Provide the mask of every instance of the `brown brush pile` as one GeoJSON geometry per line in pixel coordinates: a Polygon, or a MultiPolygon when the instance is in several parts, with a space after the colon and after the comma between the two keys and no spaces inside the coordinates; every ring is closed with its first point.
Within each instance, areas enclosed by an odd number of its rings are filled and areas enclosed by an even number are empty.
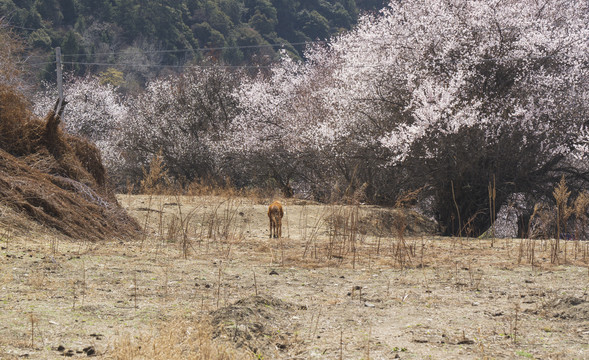
{"type": "Polygon", "coordinates": [[[21,94],[7,86],[0,85],[0,203],[28,216],[38,222],[55,229],[66,235],[74,238],[96,240],[114,237],[128,237],[139,232],[139,226],[119,205],[113,193],[108,189],[106,175],[98,149],[86,140],[64,133],[59,126],[61,111],[55,109],[50,111],[44,119],[39,119],[32,114],[26,101],[21,94]]]}

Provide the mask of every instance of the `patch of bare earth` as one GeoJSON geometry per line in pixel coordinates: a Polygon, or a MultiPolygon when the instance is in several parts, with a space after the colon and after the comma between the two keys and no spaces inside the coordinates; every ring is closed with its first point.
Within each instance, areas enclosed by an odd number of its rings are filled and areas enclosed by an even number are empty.
{"type": "Polygon", "coordinates": [[[587,314],[589,279],[589,248],[587,242],[560,241],[559,264],[550,264],[552,241],[458,239],[414,234],[399,238],[394,226],[373,219],[389,219],[389,215],[370,215],[388,210],[366,206],[327,206],[315,204],[287,202],[282,239],[270,239],[266,202],[240,198],[128,196],[123,194],[118,200],[147,232],[130,241],[75,241],[37,227],[0,221],[0,359],[24,358],[43,359],[65,356],[128,359],[134,358],[299,359],[473,359],[496,358],[581,359],[589,357],[589,321],[587,314]]]}

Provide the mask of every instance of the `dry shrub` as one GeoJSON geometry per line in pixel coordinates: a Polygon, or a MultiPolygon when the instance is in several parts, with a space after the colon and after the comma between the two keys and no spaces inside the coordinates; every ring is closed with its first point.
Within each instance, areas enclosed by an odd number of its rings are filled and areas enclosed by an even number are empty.
{"type": "Polygon", "coordinates": [[[392,209],[386,208],[368,208],[367,213],[361,216],[359,220],[360,232],[369,234],[375,236],[389,235],[402,236],[414,236],[428,234],[436,234],[440,233],[440,228],[436,221],[425,216],[413,210],[404,208],[396,208],[392,209]]]}
{"type": "Polygon", "coordinates": [[[185,192],[187,195],[194,196],[217,196],[229,198],[245,195],[237,189],[231,182],[229,178],[226,178],[222,180],[218,180],[211,178],[206,178],[204,179],[195,179],[186,187],[185,192]]]}
{"type": "Polygon", "coordinates": [[[6,19],[11,17],[9,16],[0,16],[0,47],[3,51],[0,51],[0,83],[5,84],[10,84],[13,86],[24,86],[21,78],[23,63],[20,59],[24,49],[24,44],[19,41],[19,37],[11,31],[11,27],[7,26],[6,19]]]}
{"type": "Polygon", "coordinates": [[[21,95],[11,87],[4,84],[0,84],[0,148],[18,156],[32,153],[31,149],[37,145],[26,140],[34,138],[32,134],[41,132],[42,125],[40,121],[34,121],[27,102],[21,95]]]}
{"type": "Polygon", "coordinates": [[[26,213],[31,219],[58,230],[69,237],[94,240],[117,236],[131,236],[139,230],[137,223],[119,206],[113,192],[108,187],[105,170],[102,164],[99,150],[86,140],[63,133],[59,125],[61,115],[53,110],[43,119],[35,118],[30,111],[27,102],[22,95],[9,86],[0,85],[0,201],[17,211],[26,213]]]}
{"type": "Polygon", "coordinates": [[[221,341],[213,339],[213,329],[208,321],[190,321],[183,319],[165,322],[158,329],[148,333],[137,334],[132,337],[128,334],[121,337],[115,341],[111,357],[118,360],[137,359],[151,359],[155,360],[162,359],[224,360],[241,359],[248,359],[252,358],[251,354],[233,349],[227,344],[221,341]]]}
{"type": "Polygon", "coordinates": [[[409,208],[417,204],[420,194],[425,188],[424,186],[415,190],[408,190],[403,192],[396,198],[394,208],[409,208]]]}
{"type": "Polygon", "coordinates": [[[537,203],[531,216],[528,225],[531,238],[542,238],[546,239],[550,238],[561,239],[573,238],[578,240],[587,238],[587,232],[586,228],[589,208],[589,191],[581,191],[572,201],[571,194],[563,177],[560,182],[556,185],[553,194],[556,203],[552,206],[545,203],[537,203]]]}
{"type": "Polygon", "coordinates": [[[555,214],[552,210],[548,204],[541,202],[535,204],[533,213],[530,218],[528,226],[529,228],[528,232],[530,238],[541,239],[547,239],[553,236],[555,231],[555,225],[556,221],[555,214]]]}
{"type": "Polygon", "coordinates": [[[140,183],[141,194],[158,195],[165,194],[166,192],[170,192],[170,183],[165,166],[161,149],[152,159],[148,170],[143,167],[143,178],[140,183]]]}

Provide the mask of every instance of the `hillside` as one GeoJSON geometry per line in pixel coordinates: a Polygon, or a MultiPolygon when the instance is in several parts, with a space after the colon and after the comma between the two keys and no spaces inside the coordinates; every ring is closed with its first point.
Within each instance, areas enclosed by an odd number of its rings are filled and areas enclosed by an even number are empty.
{"type": "Polygon", "coordinates": [[[306,43],[326,39],[353,26],[362,11],[373,11],[382,7],[385,0],[324,0],[302,1],[268,0],[192,0],[170,1],[134,0],[56,0],[46,1],[22,0],[2,0],[0,4],[0,20],[11,27],[23,37],[37,57],[31,59],[31,63],[49,70],[42,75],[49,81],[54,75],[54,64],[46,64],[54,60],[53,49],[60,46],[64,55],[64,68],[77,74],[101,73],[111,66],[127,64],[116,68],[130,75],[128,81],[141,82],[160,72],[168,66],[181,66],[187,63],[205,61],[221,62],[232,65],[263,65],[273,61],[279,49],[283,48],[296,57],[300,57],[306,43]]]}

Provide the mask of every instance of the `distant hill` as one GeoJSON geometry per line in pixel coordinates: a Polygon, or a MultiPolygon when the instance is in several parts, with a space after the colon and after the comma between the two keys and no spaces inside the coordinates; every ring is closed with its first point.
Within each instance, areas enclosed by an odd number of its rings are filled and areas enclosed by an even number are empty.
{"type": "Polygon", "coordinates": [[[0,19],[22,37],[30,47],[31,57],[29,63],[39,65],[43,79],[52,80],[54,73],[53,55],[54,47],[61,46],[65,70],[76,74],[101,73],[111,66],[121,72],[127,82],[141,82],[171,68],[191,63],[218,62],[231,66],[252,65],[267,65],[276,59],[278,50],[283,49],[296,57],[301,57],[306,43],[327,39],[333,35],[351,28],[363,11],[374,11],[383,7],[387,0],[179,0],[0,0],[0,19]]]}

